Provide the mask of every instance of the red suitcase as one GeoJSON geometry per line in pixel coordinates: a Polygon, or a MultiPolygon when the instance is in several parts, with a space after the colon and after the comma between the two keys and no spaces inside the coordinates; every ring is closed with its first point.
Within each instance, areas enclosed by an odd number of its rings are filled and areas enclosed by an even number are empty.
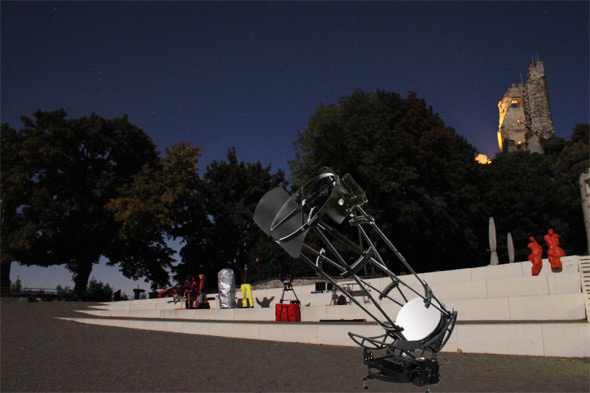
{"type": "Polygon", "coordinates": [[[283,322],[294,322],[301,321],[300,303],[294,303],[292,304],[276,304],[275,307],[276,321],[283,322]]]}

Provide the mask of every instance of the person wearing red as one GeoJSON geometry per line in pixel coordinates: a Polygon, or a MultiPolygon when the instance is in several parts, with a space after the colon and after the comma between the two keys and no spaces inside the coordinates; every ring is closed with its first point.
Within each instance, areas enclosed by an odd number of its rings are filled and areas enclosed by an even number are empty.
{"type": "Polygon", "coordinates": [[[527,246],[531,251],[531,253],[528,257],[528,260],[533,264],[532,269],[532,275],[535,276],[539,274],[542,268],[542,246],[538,244],[538,243],[534,237],[530,236],[529,238],[530,242],[527,246]]]}
{"type": "Polygon", "coordinates": [[[206,309],[210,308],[208,303],[207,296],[207,282],[205,274],[200,272],[199,277],[198,294],[198,298],[196,302],[196,308],[206,308],[206,309]]]}
{"type": "Polygon", "coordinates": [[[193,308],[192,304],[196,296],[197,284],[193,275],[188,275],[184,283],[184,288],[185,292],[188,292],[188,296],[186,298],[186,308],[189,309],[193,308]]]}
{"type": "Polygon", "coordinates": [[[549,229],[547,234],[544,237],[544,239],[547,244],[548,248],[547,255],[549,260],[551,264],[551,268],[553,272],[558,272],[562,271],[562,264],[560,258],[565,255],[564,250],[559,247],[559,236],[551,229],[549,229]]]}

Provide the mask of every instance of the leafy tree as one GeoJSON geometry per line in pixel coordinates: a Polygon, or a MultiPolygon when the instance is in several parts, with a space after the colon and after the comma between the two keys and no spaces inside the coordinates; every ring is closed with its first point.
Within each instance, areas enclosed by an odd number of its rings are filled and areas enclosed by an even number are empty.
{"type": "MultiPolygon", "coordinates": [[[[574,129],[571,139],[567,142],[564,138],[553,137],[542,141],[545,153],[539,154],[522,151],[510,153],[502,152],[493,159],[491,164],[481,167],[482,188],[487,213],[495,218],[498,235],[503,237],[507,232],[511,232],[514,241],[516,260],[525,260],[530,252],[527,248],[528,237],[533,235],[541,245],[545,234],[550,227],[560,235],[560,245],[569,255],[582,254],[586,248],[584,228],[578,186],[578,174],[575,170],[575,165],[590,157],[590,149],[588,145],[588,124],[579,124],[574,129]]],[[[498,244],[498,252],[505,255],[506,243],[501,240],[498,244]]],[[[586,161],[585,168],[589,167],[586,161]]]]}
{"type": "Polygon", "coordinates": [[[0,231],[1,241],[0,277],[1,281],[1,292],[10,292],[10,268],[13,261],[18,259],[18,255],[30,250],[31,246],[29,239],[35,231],[34,226],[22,218],[20,211],[30,198],[33,181],[27,174],[23,157],[23,152],[20,147],[25,143],[24,135],[18,133],[7,124],[2,124],[1,133],[0,153],[2,173],[1,180],[0,217],[2,230],[0,231]]]}
{"type": "Polygon", "coordinates": [[[16,293],[21,292],[22,288],[22,284],[20,279],[21,278],[17,276],[17,278],[15,282],[11,284],[11,291],[18,292],[16,293]]]}
{"type": "Polygon", "coordinates": [[[71,288],[68,286],[62,287],[61,285],[57,285],[56,289],[56,293],[58,297],[62,298],[71,297],[73,292],[71,288]]]}
{"type": "Polygon", "coordinates": [[[477,165],[474,159],[476,151],[466,140],[443,122],[424,101],[411,92],[405,99],[397,94],[378,90],[370,94],[357,89],[349,96],[342,97],[337,105],[319,106],[309,121],[307,129],[299,132],[295,142],[296,158],[290,162],[294,184],[301,185],[319,173],[322,167],[330,167],[340,174],[350,173],[365,190],[369,201],[366,208],[386,234],[399,248],[413,267],[420,271],[457,268],[473,263],[482,253],[482,237],[477,228],[486,228],[486,219],[482,211],[477,184],[477,165]]]}
{"type": "Polygon", "coordinates": [[[180,228],[177,233],[182,233],[186,244],[180,251],[184,264],[178,267],[176,278],[180,281],[187,273],[196,274],[202,271],[209,275],[213,275],[223,268],[229,267],[228,263],[237,258],[240,264],[246,263],[253,268],[254,277],[259,280],[279,273],[277,258],[284,258],[268,238],[253,222],[253,212],[258,201],[269,189],[285,184],[284,173],[280,170],[275,174],[271,174],[270,167],[263,167],[260,162],[252,163],[238,162],[235,148],[228,150],[227,161],[214,161],[208,166],[198,189],[198,194],[194,203],[202,206],[189,211],[194,216],[180,228]]]}
{"type": "Polygon", "coordinates": [[[112,300],[113,294],[113,290],[109,284],[105,284],[93,278],[89,281],[85,296],[85,300],[91,301],[104,302],[108,302],[112,300]]]}
{"type": "Polygon", "coordinates": [[[123,246],[112,249],[106,254],[114,264],[116,260],[120,264],[122,271],[133,277],[145,277],[152,282],[152,289],[168,284],[168,270],[171,266],[172,251],[167,242],[169,239],[185,236],[187,230],[186,223],[192,218],[203,220],[205,216],[196,200],[197,190],[200,182],[197,164],[201,149],[191,147],[187,142],[179,142],[166,149],[167,155],[162,158],[161,165],[156,166],[144,165],[129,183],[124,184],[119,190],[119,197],[111,199],[106,208],[114,214],[115,220],[122,224],[119,234],[119,240],[123,246]]]}
{"type": "Polygon", "coordinates": [[[125,232],[121,219],[117,219],[106,206],[119,195],[140,171],[158,167],[159,159],[154,143],[143,131],[131,124],[125,116],[111,120],[104,119],[94,114],[77,119],[67,119],[65,110],[52,112],[35,112],[33,120],[23,117],[24,128],[17,132],[6,125],[2,125],[2,256],[3,280],[12,260],[27,265],[64,265],[74,276],[76,295],[83,296],[93,266],[103,255],[108,257],[111,264],[121,264],[122,271],[127,277],[138,278],[148,272],[161,271],[161,265],[171,262],[169,252],[161,243],[125,232]],[[137,265],[128,263],[130,257],[137,265]]]}
{"type": "Polygon", "coordinates": [[[588,168],[588,161],[590,158],[590,124],[587,123],[583,124],[579,124],[574,127],[570,141],[567,142],[563,149],[559,151],[559,155],[555,155],[551,158],[560,165],[559,170],[562,171],[572,170],[577,172],[588,168]],[[583,165],[579,168],[575,168],[583,161],[586,161],[585,169],[583,165]]]}
{"type": "Polygon", "coordinates": [[[551,155],[558,155],[563,149],[566,145],[566,140],[563,138],[555,136],[545,139],[541,139],[541,144],[545,153],[551,155]]]}
{"type": "MultiPolygon", "coordinates": [[[[546,187],[553,182],[551,174],[542,154],[532,154],[527,151],[516,151],[511,153],[501,152],[493,159],[491,164],[482,167],[482,178],[485,182],[484,186],[487,215],[494,217],[497,233],[498,252],[499,256],[506,255],[506,246],[504,238],[509,231],[512,235],[515,246],[515,254],[516,260],[526,260],[526,246],[529,235],[534,235],[541,244],[542,237],[549,227],[551,211],[551,201],[556,204],[557,200],[550,201],[546,199],[546,187]]],[[[562,226],[553,229],[559,232],[562,226]]]]}

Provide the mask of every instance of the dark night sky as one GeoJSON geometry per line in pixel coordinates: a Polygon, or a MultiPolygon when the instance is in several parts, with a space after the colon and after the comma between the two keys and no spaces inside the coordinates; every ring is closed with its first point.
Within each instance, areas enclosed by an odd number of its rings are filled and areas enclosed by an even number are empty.
{"type": "Polygon", "coordinates": [[[108,119],[128,114],[129,120],[150,135],[161,150],[182,139],[202,148],[201,174],[212,160],[224,160],[229,147],[235,146],[239,160],[272,165],[273,172],[279,168],[288,171],[287,161],[294,157],[293,144],[297,130],[303,130],[318,104],[333,104],[356,89],[392,91],[404,95],[414,90],[451,126],[481,152],[493,158],[497,148],[498,102],[510,85],[524,79],[532,56],[538,55],[545,65],[556,134],[568,139],[575,124],[589,122],[589,2],[192,2],[1,2],[1,121],[20,129],[20,115],[31,116],[34,111],[64,108],[72,118],[95,113],[108,119]]]}

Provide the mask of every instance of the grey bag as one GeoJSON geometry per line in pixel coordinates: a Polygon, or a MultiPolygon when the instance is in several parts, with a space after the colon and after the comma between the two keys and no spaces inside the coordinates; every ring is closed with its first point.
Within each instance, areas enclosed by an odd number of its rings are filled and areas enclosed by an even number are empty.
{"type": "Polygon", "coordinates": [[[235,293],[236,292],[234,271],[229,268],[225,268],[218,272],[219,299],[219,305],[221,309],[236,308],[235,293]]]}

